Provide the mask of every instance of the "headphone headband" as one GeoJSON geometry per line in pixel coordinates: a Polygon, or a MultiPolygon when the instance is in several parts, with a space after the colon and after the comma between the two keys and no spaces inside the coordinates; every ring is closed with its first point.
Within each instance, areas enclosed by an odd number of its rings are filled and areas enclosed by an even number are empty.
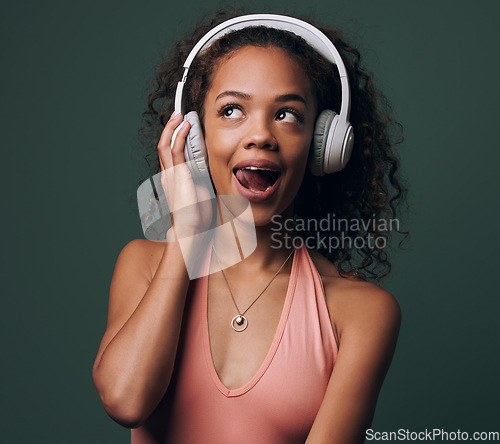
{"type": "Polygon", "coordinates": [[[272,14],[252,14],[238,17],[228,20],[215,27],[202,37],[198,43],[194,46],[183,65],[184,71],[182,79],[177,86],[175,98],[175,111],[181,114],[185,113],[183,101],[182,102],[183,91],[191,64],[198,53],[208,48],[213,42],[229,32],[255,26],[264,26],[291,32],[301,37],[312,47],[328,60],[336,66],[340,76],[341,86],[341,107],[339,115],[341,121],[348,122],[350,110],[350,93],[347,72],[339,52],[325,34],[315,27],[308,23],[292,17],[272,14]]]}

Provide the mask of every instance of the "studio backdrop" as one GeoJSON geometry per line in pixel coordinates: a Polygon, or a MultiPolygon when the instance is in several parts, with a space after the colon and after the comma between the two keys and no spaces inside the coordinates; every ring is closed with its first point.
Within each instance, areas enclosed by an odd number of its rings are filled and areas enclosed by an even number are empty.
{"type": "MultiPolygon", "coordinates": [[[[130,240],[143,237],[135,198],[137,186],[145,171],[139,152],[138,132],[155,68],[173,42],[188,35],[200,19],[225,5],[219,2],[113,1],[24,1],[4,3],[0,17],[2,40],[2,168],[1,253],[2,355],[1,374],[2,443],[62,443],[103,444],[129,442],[130,433],[107,417],[92,382],[91,368],[106,324],[109,285],[118,253],[130,240]]],[[[499,349],[498,228],[500,221],[497,186],[500,149],[497,135],[499,94],[496,80],[499,69],[497,20],[500,8],[493,2],[428,2],[320,0],[313,2],[274,0],[245,3],[251,12],[288,14],[315,18],[319,23],[338,27],[362,51],[362,64],[375,75],[376,86],[385,93],[405,134],[405,141],[397,148],[409,190],[410,211],[401,215],[401,227],[412,233],[401,249],[393,245],[393,272],[382,284],[398,299],[404,316],[395,357],[382,390],[372,428],[377,432],[433,430],[476,432],[500,431],[499,349]]]]}

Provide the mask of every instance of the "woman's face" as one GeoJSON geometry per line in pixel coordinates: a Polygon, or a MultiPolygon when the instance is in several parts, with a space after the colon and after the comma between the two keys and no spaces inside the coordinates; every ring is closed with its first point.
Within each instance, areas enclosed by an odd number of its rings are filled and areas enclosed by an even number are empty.
{"type": "Polygon", "coordinates": [[[204,103],[204,126],[211,176],[218,194],[223,195],[240,194],[251,202],[255,225],[259,226],[268,223],[273,215],[282,213],[291,207],[303,178],[313,133],[316,114],[316,101],[311,83],[301,67],[281,49],[273,47],[266,48],[247,46],[238,50],[218,63],[210,88],[207,92],[204,103]]]}

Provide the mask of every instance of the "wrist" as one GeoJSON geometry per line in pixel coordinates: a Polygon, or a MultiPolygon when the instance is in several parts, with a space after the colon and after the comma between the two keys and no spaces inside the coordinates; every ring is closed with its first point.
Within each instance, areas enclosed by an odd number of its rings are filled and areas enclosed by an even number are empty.
{"type": "Polygon", "coordinates": [[[177,242],[177,236],[174,227],[172,226],[173,227],[169,228],[166,234],[166,241],[169,242],[177,242]]]}

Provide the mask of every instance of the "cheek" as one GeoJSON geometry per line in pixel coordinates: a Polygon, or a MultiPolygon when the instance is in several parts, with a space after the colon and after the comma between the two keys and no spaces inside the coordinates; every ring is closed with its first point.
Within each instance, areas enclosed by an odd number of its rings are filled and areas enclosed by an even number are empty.
{"type": "Polygon", "coordinates": [[[224,163],[227,164],[230,158],[232,151],[231,147],[233,146],[230,139],[226,137],[218,137],[214,134],[210,135],[210,134],[205,137],[205,142],[210,165],[213,165],[214,168],[220,168],[224,163]]]}
{"type": "Polygon", "coordinates": [[[205,141],[207,152],[208,162],[210,174],[216,190],[221,191],[220,187],[231,178],[231,173],[229,166],[234,150],[235,142],[234,137],[229,134],[221,134],[221,132],[215,131],[208,131],[205,135],[205,141]]]}
{"type": "Polygon", "coordinates": [[[309,157],[311,149],[312,149],[311,144],[312,135],[311,138],[307,137],[303,140],[298,143],[292,154],[290,158],[290,164],[293,169],[295,174],[300,174],[302,177],[304,172],[307,167],[309,157]]]}

